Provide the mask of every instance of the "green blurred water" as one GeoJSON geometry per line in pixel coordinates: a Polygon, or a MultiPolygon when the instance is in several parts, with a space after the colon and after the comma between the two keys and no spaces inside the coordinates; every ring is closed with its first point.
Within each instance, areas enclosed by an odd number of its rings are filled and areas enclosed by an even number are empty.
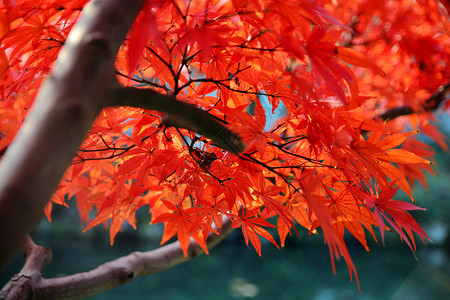
{"type": "MultiPolygon", "coordinates": [[[[385,247],[370,240],[371,253],[367,253],[354,239],[347,239],[349,250],[358,272],[362,293],[358,293],[357,284],[350,282],[347,266],[343,260],[336,262],[336,276],[332,272],[328,249],[320,235],[307,237],[305,232],[300,232],[301,240],[296,237],[288,240],[285,248],[280,250],[268,243],[263,243],[263,258],[258,257],[255,251],[246,247],[240,232],[235,232],[224,242],[212,250],[209,256],[202,256],[164,272],[133,280],[132,282],[88,299],[94,300],[143,299],[281,299],[330,300],[347,299],[381,300],[388,299],[431,300],[450,299],[450,244],[449,231],[450,205],[450,162],[448,154],[442,153],[437,156],[439,177],[429,177],[429,192],[418,186],[415,192],[416,205],[429,208],[426,212],[412,212],[434,241],[425,245],[417,240],[417,261],[409,249],[395,234],[387,233],[385,247]]],[[[137,232],[127,227],[119,234],[114,245],[110,247],[107,233],[104,228],[99,227],[82,234],[76,209],[56,208],[52,225],[44,219],[33,234],[36,243],[50,247],[53,251],[53,261],[44,269],[44,277],[61,276],[89,270],[107,261],[137,250],[144,251],[157,247],[160,237],[161,228],[147,225],[148,217],[144,209],[139,211],[140,225],[137,232]]],[[[7,282],[12,275],[20,270],[23,260],[19,254],[0,277],[0,286],[7,282]]],[[[400,199],[406,195],[400,195],[395,199],[400,199]]]]}
{"type": "MultiPolygon", "coordinates": [[[[129,283],[89,299],[179,299],[318,299],[447,299],[450,294],[450,267],[448,255],[442,247],[418,245],[417,261],[407,246],[390,240],[386,246],[372,245],[370,254],[355,244],[350,243],[349,248],[358,271],[362,293],[359,295],[356,283],[351,284],[346,264],[339,260],[336,265],[336,275],[332,274],[328,250],[318,236],[296,242],[290,241],[284,249],[279,250],[267,243],[263,248],[263,258],[258,257],[254,250],[247,248],[241,238],[240,233],[236,232],[228,240],[212,250],[210,256],[202,256],[164,272],[136,279],[129,283]]],[[[45,269],[44,276],[60,276],[88,270],[106,261],[136,250],[145,250],[151,248],[141,239],[137,242],[130,242],[125,239],[120,240],[113,247],[109,246],[107,240],[100,242],[91,237],[85,239],[75,236],[63,239],[47,236],[50,240],[45,243],[39,240],[47,238],[37,237],[37,242],[51,246],[54,254],[51,264],[45,269]]],[[[18,256],[14,268],[18,268],[21,260],[18,256]]],[[[7,279],[2,276],[2,283],[7,279]]]]}

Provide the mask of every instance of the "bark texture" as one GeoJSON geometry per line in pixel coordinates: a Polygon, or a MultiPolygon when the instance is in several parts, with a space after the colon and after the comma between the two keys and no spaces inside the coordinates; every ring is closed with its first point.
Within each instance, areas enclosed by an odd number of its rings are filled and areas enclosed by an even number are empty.
{"type": "MultiPolygon", "coordinates": [[[[103,264],[92,270],[58,278],[42,278],[41,271],[51,259],[51,250],[37,245],[28,237],[23,248],[25,259],[25,264],[20,273],[14,276],[0,292],[0,300],[37,299],[45,300],[82,299],[97,294],[133,280],[134,278],[160,272],[192,259],[205,252],[192,238],[189,247],[187,258],[185,257],[179,243],[175,242],[159,248],[145,252],[135,252],[103,264]]],[[[225,219],[220,234],[210,233],[207,242],[208,248],[213,247],[227,237],[233,231],[230,219],[225,219]]]]}
{"type": "Polygon", "coordinates": [[[41,88],[30,113],[16,138],[3,156],[0,171],[0,271],[20,246],[24,238],[32,229],[42,216],[43,209],[58,185],[60,179],[76,153],[96,117],[105,106],[131,106],[166,112],[192,129],[210,138],[219,146],[234,153],[238,153],[244,149],[241,139],[227,128],[209,113],[190,104],[179,101],[172,97],[147,89],[127,88],[121,87],[115,76],[114,66],[116,55],[137,15],[142,7],[144,0],[95,0],[84,8],[82,16],[70,33],[57,59],[57,67],[41,88]]]}
{"type": "Polygon", "coordinates": [[[107,92],[117,87],[118,83],[114,76],[114,65],[116,54],[124,40],[128,31],[143,5],[144,0],[98,0],[91,3],[84,9],[82,17],[70,33],[66,43],[59,55],[57,67],[41,88],[30,113],[15,140],[7,150],[1,164],[0,173],[0,262],[0,270],[22,243],[27,233],[31,231],[42,215],[42,211],[83,140],[95,118],[103,106],[108,105],[107,92]]]}

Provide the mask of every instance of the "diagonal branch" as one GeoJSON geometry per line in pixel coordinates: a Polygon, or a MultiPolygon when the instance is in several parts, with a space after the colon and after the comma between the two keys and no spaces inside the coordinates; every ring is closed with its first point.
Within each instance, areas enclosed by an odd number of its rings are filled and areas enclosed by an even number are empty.
{"type": "Polygon", "coordinates": [[[120,106],[127,106],[136,107],[164,112],[168,114],[165,120],[165,125],[186,128],[194,131],[209,138],[215,143],[222,148],[236,154],[243,151],[245,147],[240,136],[227,128],[212,115],[205,111],[193,105],[176,99],[176,98],[164,95],[150,89],[142,89],[130,87],[121,87],[111,91],[111,96],[115,105],[120,106]]]}
{"type": "MultiPolygon", "coordinates": [[[[32,259],[28,259],[24,269],[9,282],[0,293],[0,299],[79,299],[94,295],[130,281],[137,277],[157,273],[163,271],[194,258],[203,253],[203,249],[191,238],[187,259],[185,258],[182,250],[178,242],[174,242],[168,245],[146,252],[134,252],[126,256],[105,263],[90,271],[57,278],[51,278],[47,279],[43,278],[39,271],[43,268],[33,268],[33,277],[31,277],[29,272],[24,272],[26,266],[34,261],[48,260],[48,255],[44,253],[43,257],[34,255],[32,259]],[[24,298],[13,298],[19,295],[24,298]],[[16,279],[21,278],[20,282],[16,279]]],[[[232,232],[231,222],[227,217],[223,223],[220,235],[217,235],[211,232],[207,240],[208,249],[213,247],[223,240],[232,232]]],[[[44,248],[33,244],[35,250],[39,248],[44,248]]]]}

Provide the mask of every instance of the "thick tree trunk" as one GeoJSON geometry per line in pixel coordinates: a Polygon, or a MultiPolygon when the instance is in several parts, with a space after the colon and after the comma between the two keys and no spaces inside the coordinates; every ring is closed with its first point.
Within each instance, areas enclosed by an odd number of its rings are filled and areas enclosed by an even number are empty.
{"type": "Polygon", "coordinates": [[[19,247],[27,233],[31,231],[42,215],[43,209],[50,198],[63,174],[102,107],[108,104],[108,91],[119,86],[114,76],[114,65],[116,54],[124,40],[128,31],[143,5],[144,0],[95,0],[86,7],[80,20],[73,29],[58,57],[57,67],[41,88],[31,111],[17,137],[8,149],[1,162],[0,175],[0,269],[2,269],[7,261],[19,247]]]}

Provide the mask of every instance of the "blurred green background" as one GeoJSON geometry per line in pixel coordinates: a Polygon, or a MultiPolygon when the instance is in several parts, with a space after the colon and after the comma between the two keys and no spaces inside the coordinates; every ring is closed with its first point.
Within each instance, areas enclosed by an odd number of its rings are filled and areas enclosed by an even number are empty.
{"type": "MultiPolygon", "coordinates": [[[[438,150],[436,157],[438,176],[428,176],[429,190],[425,191],[423,187],[417,184],[414,193],[417,205],[429,210],[411,212],[434,242],[424,244],[417,238],[417,261],[409,249],[396,234],[387,232],[385,246],[376,243],[369,237],[370,253],[366,252],[353,237],[347,237],[346,241],[358,272],[362,293],[359,294],[356,282],[351,283],[346,265],[343,260],[336,262],[337,272],[333,276],[328,249],[320,234],[308,237],[305,231],[300,231],[300,239],[294,237],[288,240],[284,249],[279,250],[268,242],[263,243],[263,259],[252,249],[247,248],[240,231],[233,232],[231,236],[211,251],[209,256],[202,256],[161,273],[138,278],[127,284],[89,298],[94,300],[143,299],[300,299],[328,300],[339,299],[399,299],[437,299],[450,299],[450,237],[449,233],[450,207],[450,154],[438,150]]],[[[100,226],[84,233],[74,203],[71,208],[54,207],[52,225],[44,218],[32,235],[35,243],[52,248],[54,260],[44,269],[44,276],[49,277],[61,276],[89,270],[107,261],[137,250],[144,251],[158,247],[162,226],[148,226],[149,217],[145,208],[138,211],[139,224],[136,232],[129,226],[117,235],[114,246],[109,246],[109,236],[105,228],[100,226]]],[[[19,253],[0,277],[1,287],[22,267],[23,259],[19,253]]],[[[407,196],[399,193],[396,199],[407,200],[407,196]]],[[[442,126],[448,128],[448,118],[444,118],[442,126]]]]}

